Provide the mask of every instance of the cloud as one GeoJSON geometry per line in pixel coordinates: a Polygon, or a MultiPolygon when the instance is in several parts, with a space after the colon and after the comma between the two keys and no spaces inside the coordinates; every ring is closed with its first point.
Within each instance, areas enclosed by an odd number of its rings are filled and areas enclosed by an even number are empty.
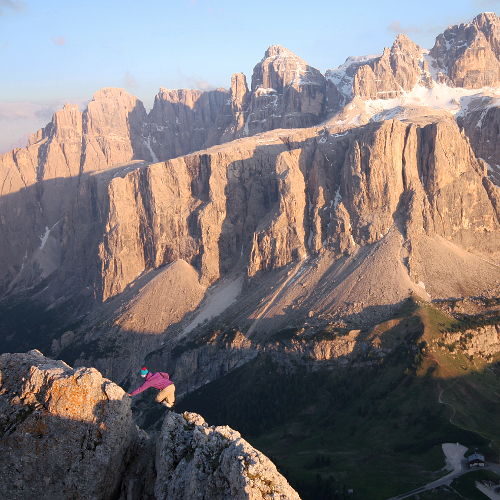
{"type": "Polygon", "coordinates": [[[18,12],[24,9],[25,5],[23,1],[17,0],[0,0],[0,15],[4,15],[7,11],[16,11],[18,12]]]}
{"type": "Polygon", "coordinates": [[[57,109],[58,105],[46,105],[25,101],[20,102],[0,102],[0,120],[4,121],[32,119],[50,119],[54,111],[57,109]]]}
{"type": "Polygon", "coordinates": [[[202,79],[194,78],[192,81],[192,86],[197,89],[204,90],[212,90],[216,88],[214,85],[207,81],[202,79]]]}
{"type": "Polygon", "coordinates": [[[412,25],[404,26],[402,25],[400,21],[396,20],[392,22],[385,28],[389,31],[395,33],[420,33],[422,32],[421,28],[412,25]]]}
{"type": "Polygon", "coordinates": [[[187,75],[179,68],[177,68],[177,75],[178,85],[182,86],[182,88],[197,89],[206,91],[213,90],[217,88],[217,86],[202,78],[197,75],[187,75]]]}
{"type": "Polygon", "coordinates": [[[137,80],[134,75],[130,72],[126,71],[123,77],[123,83],[124,87],[130,89],[134,89],[138,87],[139,85],[137,80]]]}
{"type": "MultiPolygon", "coordinates": [[[[15,147],[24,146],[29,135],[33,133],[40,128],[45,126],[52,118],[52,116],[57,110],[62,108],[65,101],[60,100],[58,101],[51,101],[43,103],[26,101],[10,102],[0,102],[0,128],[3,132],[0,135],[0,154],[8,151],[15,147]]],[[[71,101],[77,104],[81,111],[86,107],[88,100],[79,99],[71,101]]]]}
{"type": "Polygon", "coordinates": [[[53,43],[58,46],[64,46],[66,43],[67,42],[65,37],[63,36],[56,36],[58,37],[53,37],[52,40],[53,43]]]}
{"type": "Polygon", "coordinates": [[[475,6],[481,9],[485,8],[494,7],[500,7],[500,0],[474,0],[473,2],[475,6]]]}

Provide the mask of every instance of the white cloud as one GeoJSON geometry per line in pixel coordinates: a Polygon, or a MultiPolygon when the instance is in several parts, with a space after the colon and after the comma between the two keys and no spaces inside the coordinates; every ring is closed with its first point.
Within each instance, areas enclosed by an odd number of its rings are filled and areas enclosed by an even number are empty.
{"type": "Polygon", "coordinates": [[[411,25],[403,26],[400,21],[396,20],[392,22],[385,28],[389,31],[392,32],[399,34],[400,33],[419,33],[422,31],[419,27],[411,25]]]}
{"type": "Polygon", "coordinates": [[[4,15],[7,11],[19,11],[23,10],[25,6],[24,2],[23,2],[19,0],[0,0],[0,15],[4,15]]]}
{"type": "Polygon", "coordinates": [[[480,9],[492,7],[500,7],[500,0],[474,0],[473,3],[480,9]]]}

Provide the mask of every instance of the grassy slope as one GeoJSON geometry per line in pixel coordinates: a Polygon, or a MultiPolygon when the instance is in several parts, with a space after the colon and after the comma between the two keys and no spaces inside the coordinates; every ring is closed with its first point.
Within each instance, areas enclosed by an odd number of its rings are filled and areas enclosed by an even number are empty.
{"type": "Polygon", "coordinates": [[[418,486],[443,474],[440,470],[444,464],[441,443],[458,441],[469,446],[477,446],[491,455],[498,455],[499,424],[493,416],[500,414],[498,399],[500,384],[498,375],[486,367],[459,354],[451,356],[447,347],[430,352],[426,346],[441,335],[439,331],[450,326],[452,320],[430,306],[421,305],[404,310],[404,315],[378,326],[370,335],[379,335],[384,342],[398,342],[398,348],[383,361],[368,368],[346,368],[335,371],[321,370],[311,373],[289,370],[285,372],[269,358],[263,356],[188,396],[179,407],[203,413],[211,424],[228,424],[240,430],[246,439],[272,458],[304,499],[343,498],[346,488],[354,488],[354,498],[384,499],[418,486]],[[486,448],[489,440],[495,441],[492,449],[486,448]],[[438,403],[440,392],[443,401],[449,405],[438,403]]]}

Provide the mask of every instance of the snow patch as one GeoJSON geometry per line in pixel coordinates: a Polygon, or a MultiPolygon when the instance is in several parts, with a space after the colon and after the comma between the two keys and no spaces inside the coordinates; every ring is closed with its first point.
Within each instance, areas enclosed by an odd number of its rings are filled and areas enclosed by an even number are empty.
{"type": "Polygon", "coordinates": [[[42,249],[43,249],[47,241],[50,234],[50,230],[46,225],[45,229],[45,233],[40,237],[41,239],[41,244],[39,248],[42,249]]]}
{"type": "Polygon", "coordinates": [[[348,57],[344,63],[336,68],[327,70],[325,74],[325,78],[331,81],[342,95],[347,99],[352,98],[352,86],[355,70],[357,67],[370,62],[381,56],[379,55],[366,55],[362,56],[354,56],[348,57]]]}
{"type": "Polygon", "coordinates": [[[334,209],[336,209],[340,203],[342,199],[342,197],[340,193],[340,186],[339,186],[336,191],[335,196],[333,201],[333,205],[334,209]]]}
{"type": "Polygon", "coordinates": [[[146,138],[144,138],[144,143],[146,146],[151,155],[152,160],[155,164],[156,163],[159,161],[151,146],[151,137],[149,136],[146,138]]]}
{"type": "Polygon", "coordinates": [[[372,116],[372,121],[379,121],[394,118],[408,106],[424,106],[436,109],[445,110],[458,117],[467,112],[469,104],[474,100],[483,96],[493,98],[492,102],[489,106],[491,107],[499,105],[499,90],[489,87],[478,89],[469,89],[454,87],[449,87],[448,85],[434,82],[433,86],[429,88],[422,85],[416,85],[410,92],[403,92],[400,96],[390,99],[383,99],[369,100],[365,101],[366,109],[367,114],[372,116]]]}
{"type": "Polygon", "coordinates": [[[41,243],[39,248],[42,250],[45,246],[52,230],[55,228],[60,221],[59,219],[51,228],[45,227],[45,232],[44,234],[40,236],[41,243]]]}

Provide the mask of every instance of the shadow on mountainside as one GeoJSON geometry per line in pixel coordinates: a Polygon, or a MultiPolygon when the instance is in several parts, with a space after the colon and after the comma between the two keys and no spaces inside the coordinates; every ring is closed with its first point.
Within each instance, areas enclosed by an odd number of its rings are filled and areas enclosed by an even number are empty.
{"type": "Polygon", "coordinates": [[[445,474],[439,470],[445,465],[440,445],[445,442],[459,442],[473,449],[477,447],[492,461],[498,462],[500,458],[500,425],[491,418],[500,410],[497,394],[500,384],[500,367],[498,363],[489,365],[481,371],[449,379],[435,379],[431,373],[419,376],[412,365],[414,353],[400,352],[386,360],[369,367],[352,366],[334,370],[300,371],[286,370],[265,354],[220,379],[201,388],[185,398],[179,405],[179,410],[186,409],[203,413],[211,424],[226,424],[241,431],[251,443],[270,457],[305,500],[321,498],[343,498],[348,489],[354,489],[354,498],[385,499],[445,474]],[[453,404],[456,418],[450,423],[451,409],[447,404],[440,404],[439,395],[444,389],[448,404],[453,404]]]}

